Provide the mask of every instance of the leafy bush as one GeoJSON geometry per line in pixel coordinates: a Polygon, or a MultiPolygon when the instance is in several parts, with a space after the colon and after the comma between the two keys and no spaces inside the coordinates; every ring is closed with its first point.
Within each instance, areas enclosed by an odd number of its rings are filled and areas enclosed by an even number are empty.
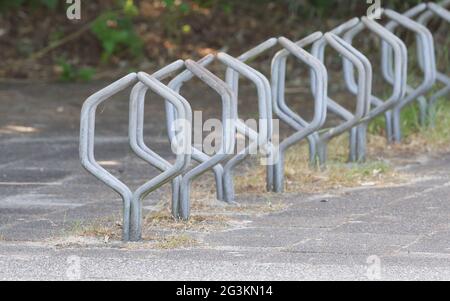
{"type": "Polygon", "coordinates": [[[142,54],[142,50],[143,44],[139,36],[135,33],[131,16],[125,14],[125,15],[115,12],[110,11],[103,14],[97,18],[91,26],[91,30],[99,40],[103,48],[102,61],[106,61],[113,55],[122,51],[127,52],[136,57],[142,54]]]}
{"type": "Polygon", "coordinates": [[[83,81],[87,81],[91,80],[95,73],[95,69],[94,68],[86,67],[78,68],[69,63],[63,59],[60,59],[57,64],[60,69],[60,80],[63,81],[76,81],[80,80],[83,81]]]}

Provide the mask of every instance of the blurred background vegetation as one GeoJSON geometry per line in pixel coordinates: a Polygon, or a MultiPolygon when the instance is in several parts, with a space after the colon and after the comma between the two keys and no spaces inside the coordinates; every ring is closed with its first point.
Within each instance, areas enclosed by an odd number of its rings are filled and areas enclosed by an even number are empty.
{"type": "MultiPolygon", "coordinates": [[[[68,5],[64,0],[0,0],[0,78],[33,79],[85,80],[113,76],[117,72],[139,68],[143,70],[162,65],[179,58],[198,58],[218,50],[224,50],[236,55],[270,37],[281,35],[296,39],[318,30],[326,31],[346,19],[365,14],[369,5],[365,0],[344,0],[339,1],[317,0],[247,0],[115,0],[81,1],[81,20],[72,21],[67,19],[66,12],[68,5]]],[[[382,0],[383,7],[392,7],[401,11],[418,3],[418,0],[402,0],[388,1],[382,0]]]]}

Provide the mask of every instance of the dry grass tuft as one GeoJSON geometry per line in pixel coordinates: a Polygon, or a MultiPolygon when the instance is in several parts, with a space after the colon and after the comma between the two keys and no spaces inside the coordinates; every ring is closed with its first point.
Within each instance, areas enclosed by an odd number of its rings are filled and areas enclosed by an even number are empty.
{"type": "Polygon", "coordinates": [[[183,233],[184,234],[170,235],[165,237],[158,241],[154,246],[154,248],[158,249],[169,250],[176,249],[189,248],[194,247],[199,245],[198,241],[188,235],[183,233]]]}
{"type": "Polygon", "coordinates": [[[207,214],[195,213],[194,211],[189,221],[184,221],[176,220],[172,215],[168,206],[161,206],[161,209],[157,211],[152,212],[145,217],[144,222],[144,228],[154,230],[154,229],[169,230],[186,230],[202,232],[208,232],[214,230],[219,230],[227,228],[230,218],[224,215],[212,212],[207,214]]]}
{"type": "Polygon", "coordinates": [[[81,223],[75,223],[71,231],[70,231],[73,235],[77,236],[95,238],[102,239],[106,244],[111,240],[120,240],[122,233],[122,226],[120,222],[116,222],[113,218],[106,218],[108,219],[97,220],[91,223],[85,225],[81,223]]]}
{"type": "Polygon", "coordinates": [[[253,216],[267,214],[274,212],[278,212],[286,209],[287,205],[280,200],[260,200],[250,203],[228,205],[218,201],[215,198],[215,194],[211,193],[205,196],[203,191],[196,189],[193,192],[191,211],[191,218],[187,221],[176,220],[172,215],[167,201],[159,204],[159,209],[148,214],[144,220],[144,226],[146,229],[175,230],[185,230],[200,232],[207,232],[227,229],[234,223],[233,216],[240,215],[246,215],[253,216]],[[202,198],[194,197],[197,195],[202,195],[202,198]]]}

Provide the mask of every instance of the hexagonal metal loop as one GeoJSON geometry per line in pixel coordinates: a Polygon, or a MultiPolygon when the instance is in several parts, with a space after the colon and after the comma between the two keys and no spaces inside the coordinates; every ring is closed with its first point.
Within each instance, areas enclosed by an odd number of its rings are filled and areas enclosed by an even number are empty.
{"type": "Polygon", "coordinates": [[[107,100],[115,94],[123,90],[137,82],[137,73],[131,73],[89,97],[83,105],[81,113],[80,130],[80,145],[79,150],[81,162],[84,168],[101,181],[120,195],[123,201],[123,240],[129,240],[129,223],[132,194],[131,190],[123,183],[106,170],[96,162],[94,154],[95,126],[95,122],[96,110],[99,104],[107,100]]]}
{"type": "MultiPolygon", "coordinates": [[[[282,76],[279,82],[278,77],[272,78],[272,82],[267,87],[267,93],[271,95],[272,101],[268,105],[268,111],[271,112],[270,115],[274,114],[285,122],[300,133],[305,133],[304,128],[310,125],[290,110],[284,101],[284,77],[282,76]],[[280,93],[283,97],[278,97],[280,93]],[[273,92],[278,91],[277,94],[273,92]]],[[[269,158],[273,164],[267,164],[267,191],[279,190],[275,186],[275,174],[277,170],[275,166],[279,158],[274,154],[279,152],[274,149],[275,146],[272,144],[273,126],[272,118],[268,119],[269,147],[269,158]]],[[[246,52],[237,58],[238,61],[246,62],[255,58],[267,51],[280,44],[278,38],[272,38],[267,40],[246,52]]],[[[227,68],[227,81],[236,93],[238,92],[239,78],[239,73],[231,69],[233,68],[227,68]]],[[[322,33],[315,33],[295,43],[300,47],[309,44],[321,37],[322,33]]],[[[316,152],[315,148],[317,132],[307,136],[310,145],[311,163],[316,152]]],[[[278,69],[280,69],[280,73],[285,74],[285,70],[282,62],[281,67],[277,64],[272,63],[272,69],[277,71],[272,71],[272,77],[278,73],[278,69]]],[[[263,82],[267,82],[267,78],[259,72],[255,70],[263,82]]],[[[290,54],[285,49],[280,52],[290,54]]]]}
{"type": "MultiPolygon", "coordinates": [[[[123,240],[139,240],[141,236],[141,209],[140,202],[147,195],[183,172],[190,160],[190,154],[186,145],[191,145],[191,129],[181,128],[182,139],[178,140],[176,151],[177,158],[175,164],[171,165],[167,162],[157,161],[150,162],[158,168],[164,169],[164,172],[141,186],[134,193],[123,183],[102,167],[95,161],[94,154],[95,124],[95,115],[97,106],[115,94],[123,90],[139,80],[132,92],[131,98],[130,127],[131,131],[130,140],[131,145],[138,141],[137,129],[133,128],[137,123],[138,114],[133,110],[138,107],[139,99],[146,95],[141,93],[143,85],[162,96],[174,106],[180,119],[190,124],[192,117],[189,105],[181,100],[181,97],[153,77],[141,72],[140,74],[133,73],[119,80],[88,98],[84,104],[81,115],[80,134],[80,156],[82,164],[88,171],[118,193],[122,197],[124,204],[123,215],[123,240]]],[[[138,144],[132,149],[136,152],[145,157],[149,151],[154,154],[149,148],[144,148],[138,144]]],[[[162,78],[165,72],[172,70],[174,66],[169,66],[154,75],[162,78]]]]}
{"type": "MultiPolygon", "coordinates": [[[[145,96],[149,88],[141,82],[135,85],[130,98],[130,113],[129,134],[130,146],[135,153],[142,159],[162,172],[168,172],[174,166],[152,150],[145,144],[144,137],[144,116],[145,96]]],[[[177,119],[172,126],[178,126],[185,127],[187,131],[180,133],[174,127],[174,132],[178,139],[188,134],[190,135],[183,139],[191,142],[192,111],[188,102],[180,95],[170,89],[166,91],[178,99],[183,104],[186,114],[186,120],[177,119]]],[[[154,79],[162,80],[180,69],[184,68],[184,61],[179,60],[151,75],[154,79]]],[[[183,170],[188,166],[191,158],[190,143],[186,144],[181,141],[181,145],[186,148],[182,152],[185,156],[185,165],[183,170]]],[[[143,73],[138,74],[143,78],[150,77],[150,75],[143,73]]],[[[175,147],[176,140],[172,140],[172,147],[175,147]]],[[[169,100],[165,101],[175,108],[169,100]]],[[[139,222],[141,220],[138,215],[136,219],[139,222]]],[[[169,180],[174,180],[171,175],[169,180]]],[[[165,179],[164,183],[168,182],[165,179]]],[[[174,192],[177,190],[173,188],[174,192]]],[[[138,202],[137,206],[140,206],[138,202]]]]}
{"type": "Polygon", "coordinates": [[[177,177],[186,169],[190,162],[190,146],[192,142],[191,135],[192,113],[189,104],[182,98],[156,79],[142,72],[138,74],[138,79],[154,92],[161,96],[175,106],[178,118],[178,121],[182,121],[178,133],[176,143],[172,145],[173,151],[176,155],[176,159],[175,163],[163,172],[137,189],[133,196],[131,204],[130,237],[131,241],[139,241],[141,237],[142,228],[141,224],[142,220],[142,213],[141,202],[143,198],[153,191],[177,177]]]}
{"type": "MultiPolygon", "coordinates": [[[[450,76],[441,72],[437,68],[436,72],[437,76],[436,80],[445,86],[439,90],[429,97],[428,108],[428,115],[429,121],[433,126],[435,123],[435,106],[438,100],[444,96],[450,93],[450,76]]],[[[450,0],[440,2],[439,4],[431,3],[433,2],[428,3],[428,8],[416,21],[425,26],[428,26],[428,24],[435,15],[447,22],[450,22],[450,12],[446,8],[450,7],[450,0]]],[[[426,66],[424,66],[423,54],[421,47],[418,47],[418,57],[419,65],[423,71],[426,66]]]]}
{"type": "MultiPolygon", "coordinates": [[[[327,108],[343,120],[343,122],[335,127],[326,131],[321,134],[317,144],[317,157],[321,166],[325,165],[327,157],[327,144],[333,138],[347,131],[352,131],[350,142],[351,146],[351,150],[355,150],[358,144],[357,141],[352,139],[357,137],[356,133],[358,124],[361,124],[370,111],[370,100],[372,84],[372,68],[368,59],[359,51],[338,36],[353,28],[359,23],[359,18],[354,18],[331,31],[325,34],[323,38],[314,43],[312,49],[312,54],[321,61],[324,62],[325,47],[330,46],[336,50],[339,54],[356,68],[358,73],[358,80],[356,95],[356,104],[354,112],[350,112],[328,96],[327,99],[327,108]]],[[[314,92],[317,76],[313,76],[311,83],[314,92]]],[[[358,145],[364,145],[362,142],[358,145]]]]}
{"type": "Polygon", "coordinates": [[[272,64],[272,91],[274,100],[272,105],[276,108],[274,111],[277,116],[297,131],[296,133],[290,136],[280,143],[276,157],[274,172],[274,183],[273,192],[282,192],[284,189],[284,159],[286,151],[291,147],[300,141],[308,137],[313,140],[315,145],[317,136],[313,134],[322,127],[326,119],[326,106],[328,77],[326,68],[320,61],[302,48],[307,46],[322,37],[322,33],[316,32],[296,43],[293,42],[283,37],[279,38],[279,43],[284,49],[278,52],[273,59],[272,64]],[[306,121],[295,112],[289,108],[285,100],[285,91],[286,63],[289,55],[292,55],[306,66],[317,79],[313,90],[314,104],[314,115],[312,121],[306,121]]]}
{"type": "MultiPolygon", "coordinates": [[[[188,70],[185,70],[174,78],[167,86],[179,94],[181,89],[185,82],[189,81],[194,77],[193,73],[188,70]]],[[[173,124],[177,117],[176,113],[172,105],[168,102],[166,102],[166,121],[169,139],[172,141],[177,138],[173,129],[173,124]]],[[[212,167],[215,176],[217,197],[218,200],[224,200],[223,193],[224,190],[223,185],[223,167],[220,163],[212,167]]],[[[179,193],[181,181],[181,176],[173,181],[172,186],[172,212],[175,217],[178,217],[179,213],[179,193]]],[[[194,146],[192,146],[191,151],[192,159],[200,163],[205,163],[212,158],[194,146]]],[[[203,66],[207,66],[209,64],[215,59],[214,55],[210,54],[201,59],[197,63],[203,66]]]]}
{"type": "MultiPolygon", "coordinates": [[[[432,88],[436,81],[437,76],[436,69],[436,62],[433,37],[430,31],[423,25],[410,19],[415,16],[426,10],[427,6],[424,2],[406,12],[403,15],[389,9],[384,10],[384,15],[391,20],[384,27],[393,33],[398,27],[402,27],[414,33],[416,37],[419,57],[419,65],[423,67],[423,80],[421,84],[416,87],[406,86],[407,93],[395,107],[393,111],[393,122],[392,133],[394,142],[400,142],[402,138],[401,129],[401,121],[400,113],[402,109],[413,101],[417,100],[420,108],[420,119],[422,124],[425,124],[428,104],[424,96],[432,88]]],[[[382,65],[383,75],[387,81],[394,82],[394,73],[392,65],[393,55],[391,46],[386,41],[382,41],[383,61],[382,65]]]]}
{"type": "MultiPolygon", "coordinates": [[[[227,67],[227,76],[228,90],[231,86],[237,96],[238,87],[233,85],[233,76],[236,74],[247,78],[256,85],[258,97],[258,109],[261,121],[261,126],[258,132],[250,128],[240,120],[236,120],[236,128],[238,132],[250,138],[252,142],[251,145],[229,160],[225,167],[219,164],[214,166],[215,170],[218,196],[218,200],[223,200],[229,203],[234,201],[234,188],[232,174],[235,167],[245,159],[252,150],[258,146],[266,145],[271,137],[271,126],[265,123],[272,118],[270,101],[270,84],[266,78],[260,73],[238,60],[224,53],[219,53],[217,56],[209,55],[197,62],[198,66],[206,67],[216,59],[227,67]]],[[[191,80],[194,76],[193,72],[186,70],[174,79],[168,86],[178,92],[180,91],[185,82],[191,80]]],[[[193,146],[193,159],[203,163],[210,159],[203,154],[193,146]]],[[[168,104],[166,108],[168,124],[169,129],[172,121],[176,116],[168,104]]],[[[233,104],[232,110],[237,117],[238,111],[237,100],[233,104]]],[[[173,185],[178,187],[181,182],[181,178],[173,185]]],[[[176,203],[177,196],[173,195],[173,203],[176,203]]],[[[173,139],[175,134],[169,132],[169,136],[173,139]]],[[[173,206],[174,215],[177,216],[177,212],[173,206]]]]}
{"type": "Polygon", "coordinates": [[[444,20],[448,22],[450,22],[450,11],[444,8],[444,4],[446,6],[450,6],[450,4],[447,0],[447,2],[440,5],[433,3],[432,2],[428,3],[428,9],[438,16],[444,20]]]}
{"type": "MultiPolygon", "coordinates": [[[[388,142],[392,141],[392,113],[390,110],[396,106],[404,96],[406,92],[407,66],[407,50],[405,44],[397,37],[378,23],[367,17],[362,17],[360,23],[345,33],[343,39],[351,45],[355,37],[366,29],[371,33],[379,37],[383,41],[389,44],[394,51],[394,76],[393,81],[388,81],[393,87],[393,92],[385,101],[371,94],[371,103],[368,114],[362,121],[363,125],[358,127],[356,134],[358,136],[350,138],[352,142],[358,142],[351,144],[350,154],[350,160],[361,162],[365,161],[366,157],[366,133],[369,122],[381,114],[385,114],[386,128],[388,142]]],[[[345,58],[343,61],[344,74],[344,78],[348,89],[351,93],[356,95],[358,87],[355,80],[354,69],[353,65],[345,58]]],[[[353,136],[356,131],[352,131],[353,136]]]]}
{"type": "MultiPolygon", "coordinates": [[[[250,128],[240,120],[237,121],[237,131],[244,135],[249,137],[251,141],[250,145],[241,151],[227,162],[224,168],[223,183],[224,181],[224,193],[225,201],[229,202],[233,202],[235,198],[234,191],[233,173],[235,168],[246,159],[250,153],[256,153],[258,147],[267,149],[271,140],[272,132],[272,113],[271,102],[270,83],[264,75],[235,58],[223,52],[217,55],[218,60],[227,66],[226,80],[237,96],[239,88],[238,78],[241,76],[248,79],[255,85],[258,98],[259,128],[257,131],[250,128]]],[[[236,101],[235,111],[238,112],[238,105],[236,101]]]]}
{"type": "Polygon", "coordinates": [[[227,84],[201,65],[191,60],[187,60],[185,64],[188,71],[205,83],[218,94],[221,96],[222,104],[222,143],[219,151],[208,160],[202,163],[186,173],[180,178],[179,207],[179,217],[183,219],[188,219],[190,215],[190,187],[193,180],[208,170],[228,159],[233,152],[235,145],[235,138],[237,115],[237,110],[235,110],[237,100],[235,94],[227,84]]]}

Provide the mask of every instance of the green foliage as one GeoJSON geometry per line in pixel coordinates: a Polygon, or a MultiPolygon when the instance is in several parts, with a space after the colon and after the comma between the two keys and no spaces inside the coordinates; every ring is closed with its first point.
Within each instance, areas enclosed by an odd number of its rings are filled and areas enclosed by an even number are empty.
{"type": "Polygon", "coordinates": [[[420,132],[421,128],[419,117],[420,111],[417,103],[413,104],[408,106],[403,109],[401,113],[401,122],[402,132],[405,137],[406,137],[414,133],[420,132]]]}
{"type": "Polygon", "coordinates": [[[124,2],[121,4],[123,8],[123,12],[128,16],[135,16],[139,14],[139,10],[136,5],[135,5],[133,0],[126,0],[121,2],[124,2]]]}
{"type": "MultiPolygon", "coordinates": [[[[401,113],[401,120],[402,134],[407,137],[413,134],[424,133],[429,139],[433,139],[437,141],[442,141],[450,137],[450,113],[450,106],[448,102],[442,101],[435,107],[430,108],[429,114],[432,120],[428,120],[428,126],[421,126],[419,119],[419,106],[415,103],[404,108],[401,113]]],[[[380,135],[384,135],[385,123],[384,116],[380,116],[370,123],[368,130],[370,134],[380,135]]]]}
{"type": "MultiPolygon", "coordinates": [[[[419,115],[419,109],[417,104],[413,104],[404,108],[401,113],[401,122],[402,132],[405,137],[415,133],[418,133],[422,128],[420,124],[419,115]]],[[[369,124],[368,131],[369,133],[379,135],[385,135],[385,130],[386,126],[385,119],[385,115],[378,117],[369,124]]]]}
{"type": "Polygon", "coordinates": [[[377,117],[369,123],[368,128],[368,132],[372,134],[378,135],[385,136],[385,128],[386,126],[384,114],[383,116],[379,116],[377,117]]]}
{"type": "Polygon", "coordinates": [[[103,50],[102,57],[102,61],[105,62],[113,55],[123,51],[128,52],[135,57],[142,55],[142,42],[138,35],[135,33],[131,16],[110,11],[103,14],[96,19],[91,26],[91,30],[101,43],[103,50]]]}
{"type": "Polygon", "coordinates": [[[318,13],[318,14],[322,14],[329,10],[335,3],[332,2],[334,1],[324,0],[310,0],[310,5],[311,5],[315,8],[318,13]]]}
{"type": "Polygon", "coordinates": [[[374,172],[378,173],[379,174],[384,174],[388,173],[391,168],[388,163],[381,161],[372,161],[370,162],[360,163],[350,166],[352,167],[348,169],[348,171],[342,176],[350,180],[358,177],[363,176],[368,177],[373,176],[374,172]]]}
{"type": "Polygon", "coordinates": [[[58,4],[58,0],[40,0],[41,4],[45,6],[46,6],[51,9],[55,9],[56,8],[58,4]]]}
{"type": "Polygon", "coordinates": [[[61,73],[60,78],[61,81],[87,81],[91,80],[95,73],[95,69],[93,68],[87,67],[77,68],[63,59],[58,60],[58,65],[61,69],[61,73]]]}
{"type": "Polygon", "coordinates": [[[433,141],[443,141],[447,143],[450,139],[450,105],[447,98],[442,98],[437,104],[434,110],[435,117],[435,121],[432,125],[432,130],[427,132],[427,133],[433,141]],[[431,136],[430,134],[431,131],[431,136]]]}
{"type": "Polygon", "coordinates": [[[435,119],[432,123],[430,119],[426,126],[420,126],[417,118],[418,108],[417,106],[410,106],[410,108],[405,108],[405,112],[402,115],[402,128],[406,137],[413,134],[423,140],[423,144],[435,149],[441,150],[448,147],[450,139],[450,104],[444,96],[437,104],[435,108],[431,108],[435,119]]]}
{"type": "Polygon", "coordinates": [[[78,69],[78,70],[75,78],[83,81],[90,81],[93,77],[95,74],[95,69],[90,67],[85,67],[78,69]]]}

